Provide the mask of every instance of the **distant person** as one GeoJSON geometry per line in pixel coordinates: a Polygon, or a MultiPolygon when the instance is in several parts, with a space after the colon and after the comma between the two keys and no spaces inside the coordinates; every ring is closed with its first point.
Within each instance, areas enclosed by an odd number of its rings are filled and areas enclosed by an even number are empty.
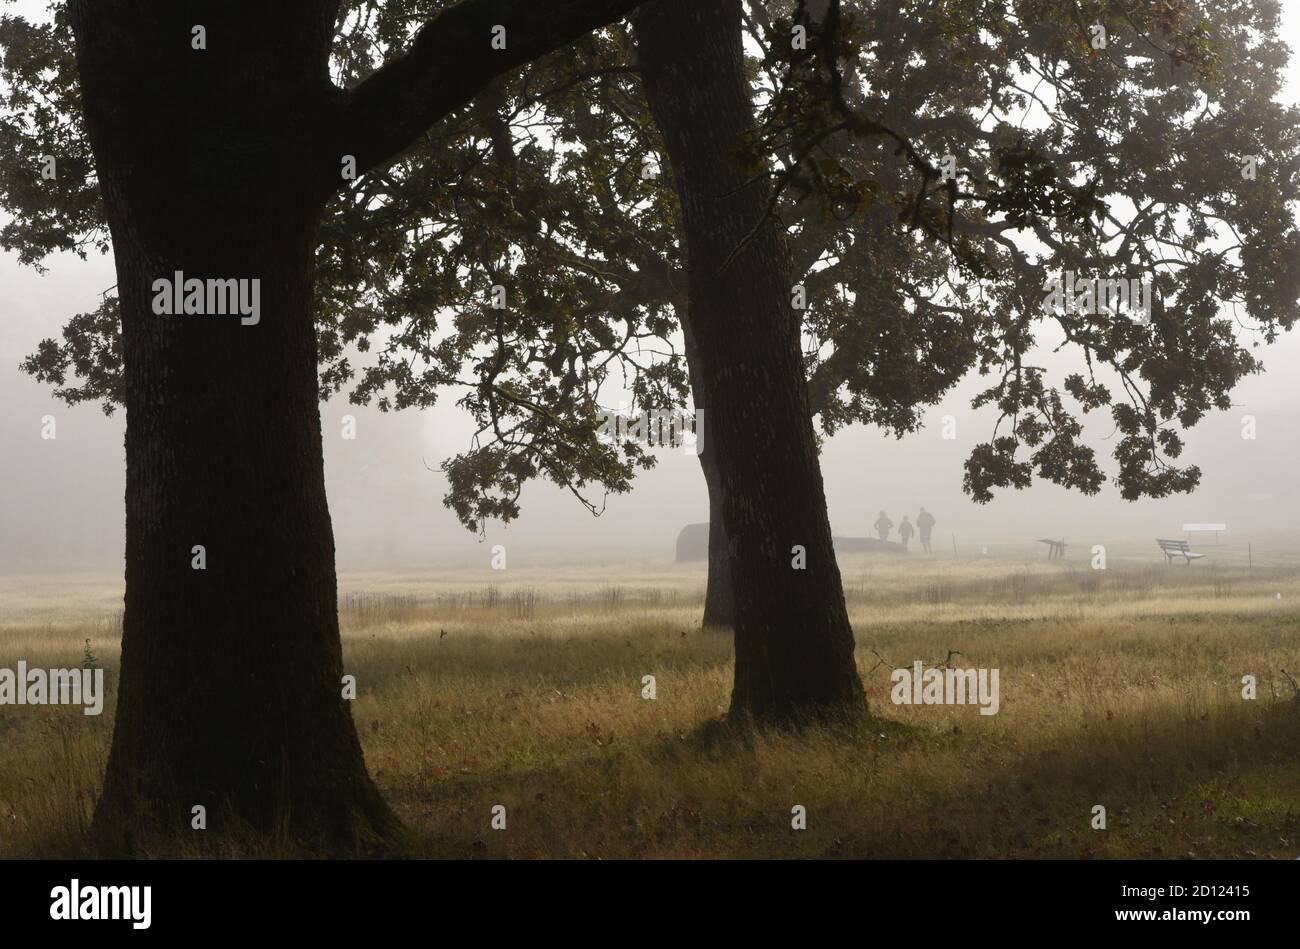
{"type": "Polygon", "coordinates": [[[913,526],[905,514],[899,527],[900,538],[905,551],[908,547],[913,533],[913,526]]]}
{"type": "Polygon", "coordinates": [[[916,521],[916,525],[919,531],[919,539],[924,551],[927,553],[932,553],[931,544],[931,536],[933,528],[935,524],[935,518],[922,507],[916,521]]]}
{"type": "Polygon", "coordinates": [[[894,526],[893,521],[889,519],[885,511],[881,510],[878,518],[874,525],[873,525],[881,541],[886,541],[890,532],[894,526]]]}

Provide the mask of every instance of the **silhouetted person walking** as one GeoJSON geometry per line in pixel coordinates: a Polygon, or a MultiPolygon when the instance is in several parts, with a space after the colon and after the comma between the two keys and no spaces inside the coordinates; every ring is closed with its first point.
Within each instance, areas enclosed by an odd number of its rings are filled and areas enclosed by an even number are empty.
{"type": "Polygon", "coordinates": [[[913,526],[905,514],[899,527],[900,538],[905,550],[908,548],[913,532],[913,526]]]}
{"type": "Polygon", "coordinates": [[[925,552],[931,553],[931,536],[932,530],[935,524],[935,518],[922,507],[916,521],[916,525],[919,531],[919,536],[921,544],[925,552]]]}
{"type": "Polygon", "coordinates": [[[881,541],[886,541],[890,532],[895,524],[889,519],[884,510],[881,510],[878,519],[873,525],[881,541]]]}

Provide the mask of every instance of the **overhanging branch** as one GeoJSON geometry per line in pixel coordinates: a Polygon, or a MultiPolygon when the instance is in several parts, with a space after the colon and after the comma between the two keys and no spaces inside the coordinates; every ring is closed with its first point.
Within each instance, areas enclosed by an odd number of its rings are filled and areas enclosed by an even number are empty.
{"type": "Polygon", "coordinates": [[[622,18],[645,0],[464,0],[422,27],[406,54],[381,68],[345,96],[327,139],[334,143],[339,156],[354,155],[358,174],[382,165],[401,153],[440,118],[470,101],[494,78],[556,50],[584,34],[622,18]],[[503,48],[493,49],[494,28],[504,27],[503,48]]]}

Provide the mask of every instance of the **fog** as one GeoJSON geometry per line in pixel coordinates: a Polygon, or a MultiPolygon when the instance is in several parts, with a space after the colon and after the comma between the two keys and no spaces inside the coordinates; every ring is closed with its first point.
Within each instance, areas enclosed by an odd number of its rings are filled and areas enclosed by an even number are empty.
{"type": "MultiPolygon", "coordinates": [[[[961,491],[963,463],[972,445],[989,437],[995,416],[968,407],[980,379],[968,379],[926,414],[926,429],[900,440],[864,425],[848,428],[826,442],[821,457],[834,533],[862,537],[882,507],[897,521],[923,505],[937,516],[936,548],[955,540],[961,546],[1047,536],[1079,540],[1176,534],[1184,522],[1224,522],[1233,538],[1300,528],[1300,509],[1292,486],[1300,466],[1300,341],[1293,332],[1262,352],[1265,371],[1237,388],[1232,410],[1211,415],[1188,434],[1184,461],[1201,466],[1204,481],[1196,494],[1157,501],[1123,502],[1112,483],[1092,499],[1042,483],[1022,492],[1004,491],[989,505],[974,505],[961,491]],[[1257,438],[1242,438],[1242,417],[1254,415],[1257,438]],[[949,414],[956,423],[956,438],[944,440],[941,419],[949,414]]],[[[657,469],[638,475],[633,493],[606,498],[603,516],[593,518],[566,489],[534,483],[523,494],[521,518],[508,526],[490,522],[483,537],[468,532],[440,502],[447,486],[437,464],[468,446],[473,427],[449,390],[435,409],[387,414],[356,407],[341,396],[322,406],[327,481],[340,564],[351,565],[487,559],[492,544],[507,543],[514,564],[611,553],[670,555],[681,526],[708,518],[705,487],[695,455],[663,449],[657,469]],[[349,413],[357,417],[356,440],[343,439],[341,418],[349,413]]],[[[17,368],[20,361],[74,313],[90,311],[116,282],[110,257],[48,259],[46,274],[19,265],[14,254],[0,254],[0,509],[0,571],[118,568],[122,562],[124,469],[122,413],[107,418],[94,404],[69,408],[17,368]],[[42,439],[44,416],[56,419],[57,438],[42,439]]],[[[1112,450],[1110,417],[1103,412],[1084,418],[1088,442],[1106,459],[1112,450]]],[[[1283,14],[1293,47],[1300,45],[1300,2],[1291,1],[1283,14]]],[[[1300,101],[1300,65],[1290,65],[1287,101],[1300,101]]],[[[1046,352],[1037,358],[1058,374],[1071,363],[1046,352]]]]}

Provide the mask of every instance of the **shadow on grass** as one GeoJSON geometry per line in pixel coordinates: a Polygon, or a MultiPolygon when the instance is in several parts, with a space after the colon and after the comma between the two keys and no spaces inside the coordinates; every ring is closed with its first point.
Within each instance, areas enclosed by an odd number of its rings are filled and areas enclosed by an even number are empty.
{"type": "Polygon", "coordinates": [[[1104,738],[1068,743],[1069,733],[1023,743],[996,741],[971,733],[937,732],[875,716],[813,730],[807,737],[842,762],[846,779],[834,774],[818,785],[801,772],[798,750],[790,749],[790,769],[772,776],[772,747],[761,749],[766,738],[800,741],[795,731],[756,733],[720,718],[703,721],[688,732],[614,750],[594,748],[551,765],[465,776],[446,784],[388,792],[398,811],[430,815],[433,821],[411,820],[419,849],[429,856],[673,856],[919,858],[1049,857],[1054,858],[1282,857],[1300,850],[1300,806],[1284,792],[1300,778],[1300,709],[1289,702],[1246,710],[1218,709],[1206,727],[1197,728],[1175,708],[1142,722],[1120,719],[1086,726],[1111,730],[1104,738]],[[520,847],[488,832],[447,832],[488,801],[518,801],[533,811],[532,839],[520,847]],[[788,788],[818,816],[807,833],[791,834],[762,798],[746,793],[746,779],[765,767],[769,782],[788,788]],[[708,781],[724,771],[742,776],[710,796],[708,781]],[[1093,805],[1108,807],[1108,831],[1092,830],[1093,805]],[[882,783],[860,773],[866,769],[893,773],[882,783]],[[672,783],[698,769],[693,779],[672,783]]]}
{"type": "MultiPolygon", "coordinates": [[[[1300,707],[1289,701],[1251,708],[1216,710],[1213,722],[1208,712],[1192,725],[1189,716],[1171,708],[1140,723],[1123,719],[1087,722],[1087,729],[1108,728],[1106,739],[1061,746],[1048,738],[1017,746],[1013,757],[975,748],[963,780],[916,788],[917,794],[897,803],[894,833],[872,852],[850,852],[846,855],[888,857],[1125,857],[1129,858],[1293,856],[1300,851],[1300,798],[1272,793],[1274,786],[1300,787],[1300,707]],[[1094,830],[1094,806],[1106,807],[1107,830],[1094,830]]],[[[970,741],[962,734],[935,732],[926,743],[936,754],[960,754],[970,741]]]]}

